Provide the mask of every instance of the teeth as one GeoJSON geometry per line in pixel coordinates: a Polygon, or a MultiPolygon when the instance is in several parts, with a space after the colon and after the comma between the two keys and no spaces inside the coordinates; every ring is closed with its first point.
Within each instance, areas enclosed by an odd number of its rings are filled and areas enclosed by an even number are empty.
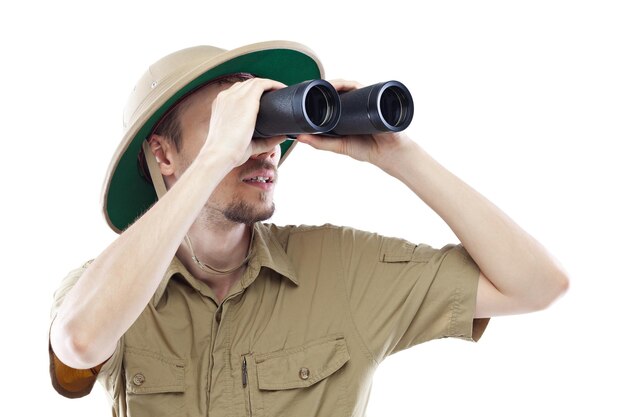
{"type": "Polygon", "coordinates": [[[265,177],[257,176],[259,177],[254,177],[247,180],[250,181],[257,182],[261,182],[265,183],[269,181],[269,177],[265,177]]]}

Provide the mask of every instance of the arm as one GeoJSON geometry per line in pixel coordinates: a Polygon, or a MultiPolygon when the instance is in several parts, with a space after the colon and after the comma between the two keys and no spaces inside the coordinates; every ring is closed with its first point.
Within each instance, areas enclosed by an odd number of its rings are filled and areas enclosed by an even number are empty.
{"type": "Polygon", "coordinates": [[[391,175],[401,180],[440,216],[448,224],[480,268],[480,274],[475,317],[482,317],[529,312],[545,308],[567,288],[568,281],[566,275],[543,247],[493,204],[435,161],[414,142],[408,141],[402,151],[395,155],[395,165],[383,168],[391,175]]]}
{"type": "MultiPolygon", "coordinates": [[[[567,275],[543,247],[494,205],[435,161],[404,133],[372,135],[366,138],[346,137],[334,140],[321,139],[311,135],[303,135],[297,139],[316,148],[349,155],[355,159],[372,163],[404,183],[448,224],[480,268],[480,274],[475,317],[486,317],[535,311],[546,307],[567,289],[568,283],[567,275]]],[[[358,84],[346,82],[334,82],[338,89],[356,88],[358,84]]]]}
{"type": "Polygon", "coordinates": [[[284,138],[275,138],[251,141],[260,96],[266,89],[279,88],[283,85],[270,80],[256,79],[236,84],[221,93],[213,102],[210,126],[206,141],[195,160],[166,195],[121,235],[97,257],[66,296],[53,322],[50,333],[51,347],[59,359],[68,366],[79,369],[92,368],[108,359],[114,351],[118,340],[139,316],[154,293],[185,235],[213,191],[231,169],[245,162],[250,156],[273,149],[284,138]]]}

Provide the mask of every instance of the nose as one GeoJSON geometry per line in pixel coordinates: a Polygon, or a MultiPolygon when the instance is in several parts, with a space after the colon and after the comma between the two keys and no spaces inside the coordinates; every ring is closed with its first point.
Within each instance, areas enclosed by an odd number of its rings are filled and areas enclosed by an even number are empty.
{"type": "Polygon", "coordinates": [[[270,159],[274,160],[275,159],[279,159],[281,150],[280,145],[276,145],[271,151],[261,153],[253,155],[249,158],[257,160],[270,159]]]}

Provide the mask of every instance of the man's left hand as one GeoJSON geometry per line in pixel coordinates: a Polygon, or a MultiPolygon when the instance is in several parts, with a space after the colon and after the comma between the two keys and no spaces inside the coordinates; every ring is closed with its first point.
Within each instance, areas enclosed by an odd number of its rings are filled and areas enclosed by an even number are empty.
{"type": "MultiPolygon", "coordinates": [[[[298,141],[309,145],[317,149],[329,151],[349,156],[357,160],[371,163],[385,170],[393,165],[395,157],[394,156],[410,143],[411,139],[405,134],[401,132],[396,133],[390,132],[385,133],[360,135],[349,135],[336,137],[321,135],[302,134],[297,137],[298,141]]],[[[333,80],[328,82],[330,82],[339,93],[349,91],[363,87],[358,82],[342,80],[333,80]]]]}

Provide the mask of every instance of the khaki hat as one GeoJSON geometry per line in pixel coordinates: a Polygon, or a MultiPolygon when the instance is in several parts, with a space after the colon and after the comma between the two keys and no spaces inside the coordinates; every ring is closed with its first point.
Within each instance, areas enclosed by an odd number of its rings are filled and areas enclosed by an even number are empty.
{"type": "MultiPolygon", "coordinates": [[[[288,85],[295,84],[306,80],[324,78],[324,72],[320,61],[312,51],[303,45],[286,41],[271,41],[249,45],[229,51],[210,46],[197,46],[172,53],[153,64],[139,80],[127,102],[124,112],[124,133],[122,141],[115,153],[107,171],[102,194],[102,206],[107,223],[115,232],[120,233],[151,207],[158,200],[154,187],[142,177],[138,156],[144,140],[148,138],[158,121],[178,102],[187,95],[211,80],[224,75],[245,72],[259,77],[273,79],[288,85]]],[[[295,144],[291,139],[281,143],[281,164],[295,144]]]]}

